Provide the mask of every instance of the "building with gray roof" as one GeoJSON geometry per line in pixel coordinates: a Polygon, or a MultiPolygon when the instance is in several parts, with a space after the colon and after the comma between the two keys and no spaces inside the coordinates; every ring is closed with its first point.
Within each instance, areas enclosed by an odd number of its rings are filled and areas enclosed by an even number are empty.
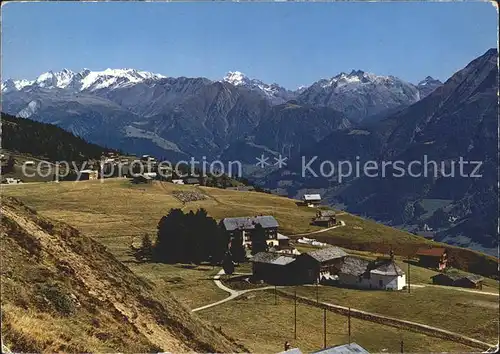
{"type": "Polygon", "coordinates": [[[247,244],[250,243],[250,234],[255,228],[257,224],[260,224],[266,234],[267,239],[277,239],[278,229],[279,225],[277,220],[272,216],[265,216],[262,215],[258,216],[236,217],[225,218],[221,220],[220,225],[223,230],[228,233],[230,239],[241,238],[243,244],[247,244]]]}
{"type": "Polygon", "coordinates": [[[296,257],[292,255],[268,252],[259,252],[253,256],[250,260],[252,264],[253,278],[265,281],[266,283],[273,284],[289,284],[293,282],[294,278],[294,264],[296,261],[296,257]]]}

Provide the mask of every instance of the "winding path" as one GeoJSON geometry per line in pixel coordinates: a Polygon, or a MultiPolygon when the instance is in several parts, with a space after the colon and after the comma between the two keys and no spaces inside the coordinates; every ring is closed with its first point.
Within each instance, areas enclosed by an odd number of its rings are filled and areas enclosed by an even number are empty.
{"type": "Polygon", "coordinates": [[[220,280],[221,275],[226,274],[222,268],[214,277],[214,282],[217,287],[224,291],[228,292],[230,295],[226,298],[222,300],[200,307],[193,309],[192,312],[196,312],[219,305],[234,299],[244,294],[255,291],[259,291],[263,290],[274,289],[274,286],[269,286],[260,288],[241,290],[240,291],[234,290],[225,286],[220,280]]]}
{"type": "Polygon", "coordinates": [[[339,220],[340,224],[341,225],[335,225],[331,227],[315,231],[305,233],[289,235],[286,235],[284,236],[291,237],[305,236],[321,233],[334,229],[341,227],[346,226],[346,224],[343,220],[339,220]]]}

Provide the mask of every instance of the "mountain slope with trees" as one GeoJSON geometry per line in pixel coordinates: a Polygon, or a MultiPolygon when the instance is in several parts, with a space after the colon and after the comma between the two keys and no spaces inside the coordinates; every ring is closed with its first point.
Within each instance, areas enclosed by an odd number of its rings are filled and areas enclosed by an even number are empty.
{"type": "Polygon", "coordinates": [[[101,156],[107,149],[95,144],[90,143],[83,139],[54,125],[16,117],[3,113],[1,114],[2,128],[2,149],[31,155],[46,159],[50,161],[85,161],[91,159],[100,159],[101,156]]]}

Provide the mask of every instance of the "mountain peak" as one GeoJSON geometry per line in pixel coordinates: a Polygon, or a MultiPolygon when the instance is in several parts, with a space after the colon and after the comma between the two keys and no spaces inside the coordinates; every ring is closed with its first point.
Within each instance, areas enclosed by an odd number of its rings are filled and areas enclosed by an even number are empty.
{"type": "Polygon", "coordinates": [[[436,87],[442,85],[442,83],[441,81],[430,76],[427,76],[426,78],[420,81],[417,85],[417,87],[431,85],[436,87]]]}
{"type": "Polygon", "coordinates": [[[223,81],[230,83],[235,86],[240,86],[250,82],[251,80],[243,73],[239,71],[230,71],[224,76],[223,81]]]}

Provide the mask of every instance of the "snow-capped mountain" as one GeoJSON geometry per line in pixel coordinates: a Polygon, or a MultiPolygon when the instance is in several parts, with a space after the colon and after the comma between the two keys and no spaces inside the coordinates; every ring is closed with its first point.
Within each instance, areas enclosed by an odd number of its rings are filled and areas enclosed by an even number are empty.
{"type": "Polygon", "coordinates": [[[67,69],[56,72],[50,71],[42,74],[34,80],[8,80],[2,84],[2,93],[13,91],[19,91],[25,88],[63,89],[75,91],[88,91],[90,92],[101,89],[111,89],[133,85],[144,81],[165,78],[165,76],[144,71],[140,71],[133,69],[107,69],[103,71],[93,71],[86,69],[77,73],[67,69]]]}
{"type": "Polygon", "coordinates": [[[355,70],[349,74],[342,73],[329,79],[322,79],[310,86],[300,87],[294,92],[275,84],[267,84],[260,80],[250,78],[237,71],[229,72],[221,81],[214,81],[201,77],[167,77],[149,72],[130,69],[108,69],[101,71],[82,70],[78,72],[65,69],[57,72],[50,71],[42,74],[34,80],[8,80],[2,83],[2,102],[4,111],[11,114],[58,125],[90,140],[119,148],[125,148],[132,141],[136,148],[147,153],[163,153],[167,147],[177,146],[175,153],[198,155],[204,153],[217,156],[230,144],[243,137],[266,136],[258,143],[281,151],[283,143],[261,131],[286,132],[287,143],[302,147],[315,141],[328,132],[347,125],[336,122],[335,117],[356,121],[375,114],[385,115],[388,110],[413,103],[419,99],[419,91],[415,86],[394,77],[379,76],[355,70]],[[313,124],[314,129],[310,131],[300,124],[313,124]],[[317,129],[324,129],[319,135],[317,129]]]}
{"type": "Polygon", "coordinates": [[[244,74],[238,71],[228,72],[222,81],[227,82],[235,86],[240,87],[244,87],[252,91],[257,92],[269,100],[273,104],[280,104],[295,98],[296,94],[292,91],[286,89],[282,87],[275,83],[271,84],[267,84],[257,79],[252,79],[248,77],[244,74]]]}
{"type": "Polygon", "coordinates": [[[393,76],[380,76],[359,70],[353,70],[348,74],[343,72],[329,79],[322,79],[314,83],[297,96],[297,100],[303,104],[325,106],[331,107],[346,114],[348,118],[354,121],[359,121],[365,118],[396,107],[409,105],[419,100],[420,96],[418,89],[412,84],[393,76]]]}
{"type": "Polygon", "coordinates": [[[443,85],[443,83],[439,80],[435,79],[430,76],[427,76],[424,80],[420,81],[417,85],[420,95],[420,99],[424,98],[425,97],[431,93],[437,88],[443,85]]]}

